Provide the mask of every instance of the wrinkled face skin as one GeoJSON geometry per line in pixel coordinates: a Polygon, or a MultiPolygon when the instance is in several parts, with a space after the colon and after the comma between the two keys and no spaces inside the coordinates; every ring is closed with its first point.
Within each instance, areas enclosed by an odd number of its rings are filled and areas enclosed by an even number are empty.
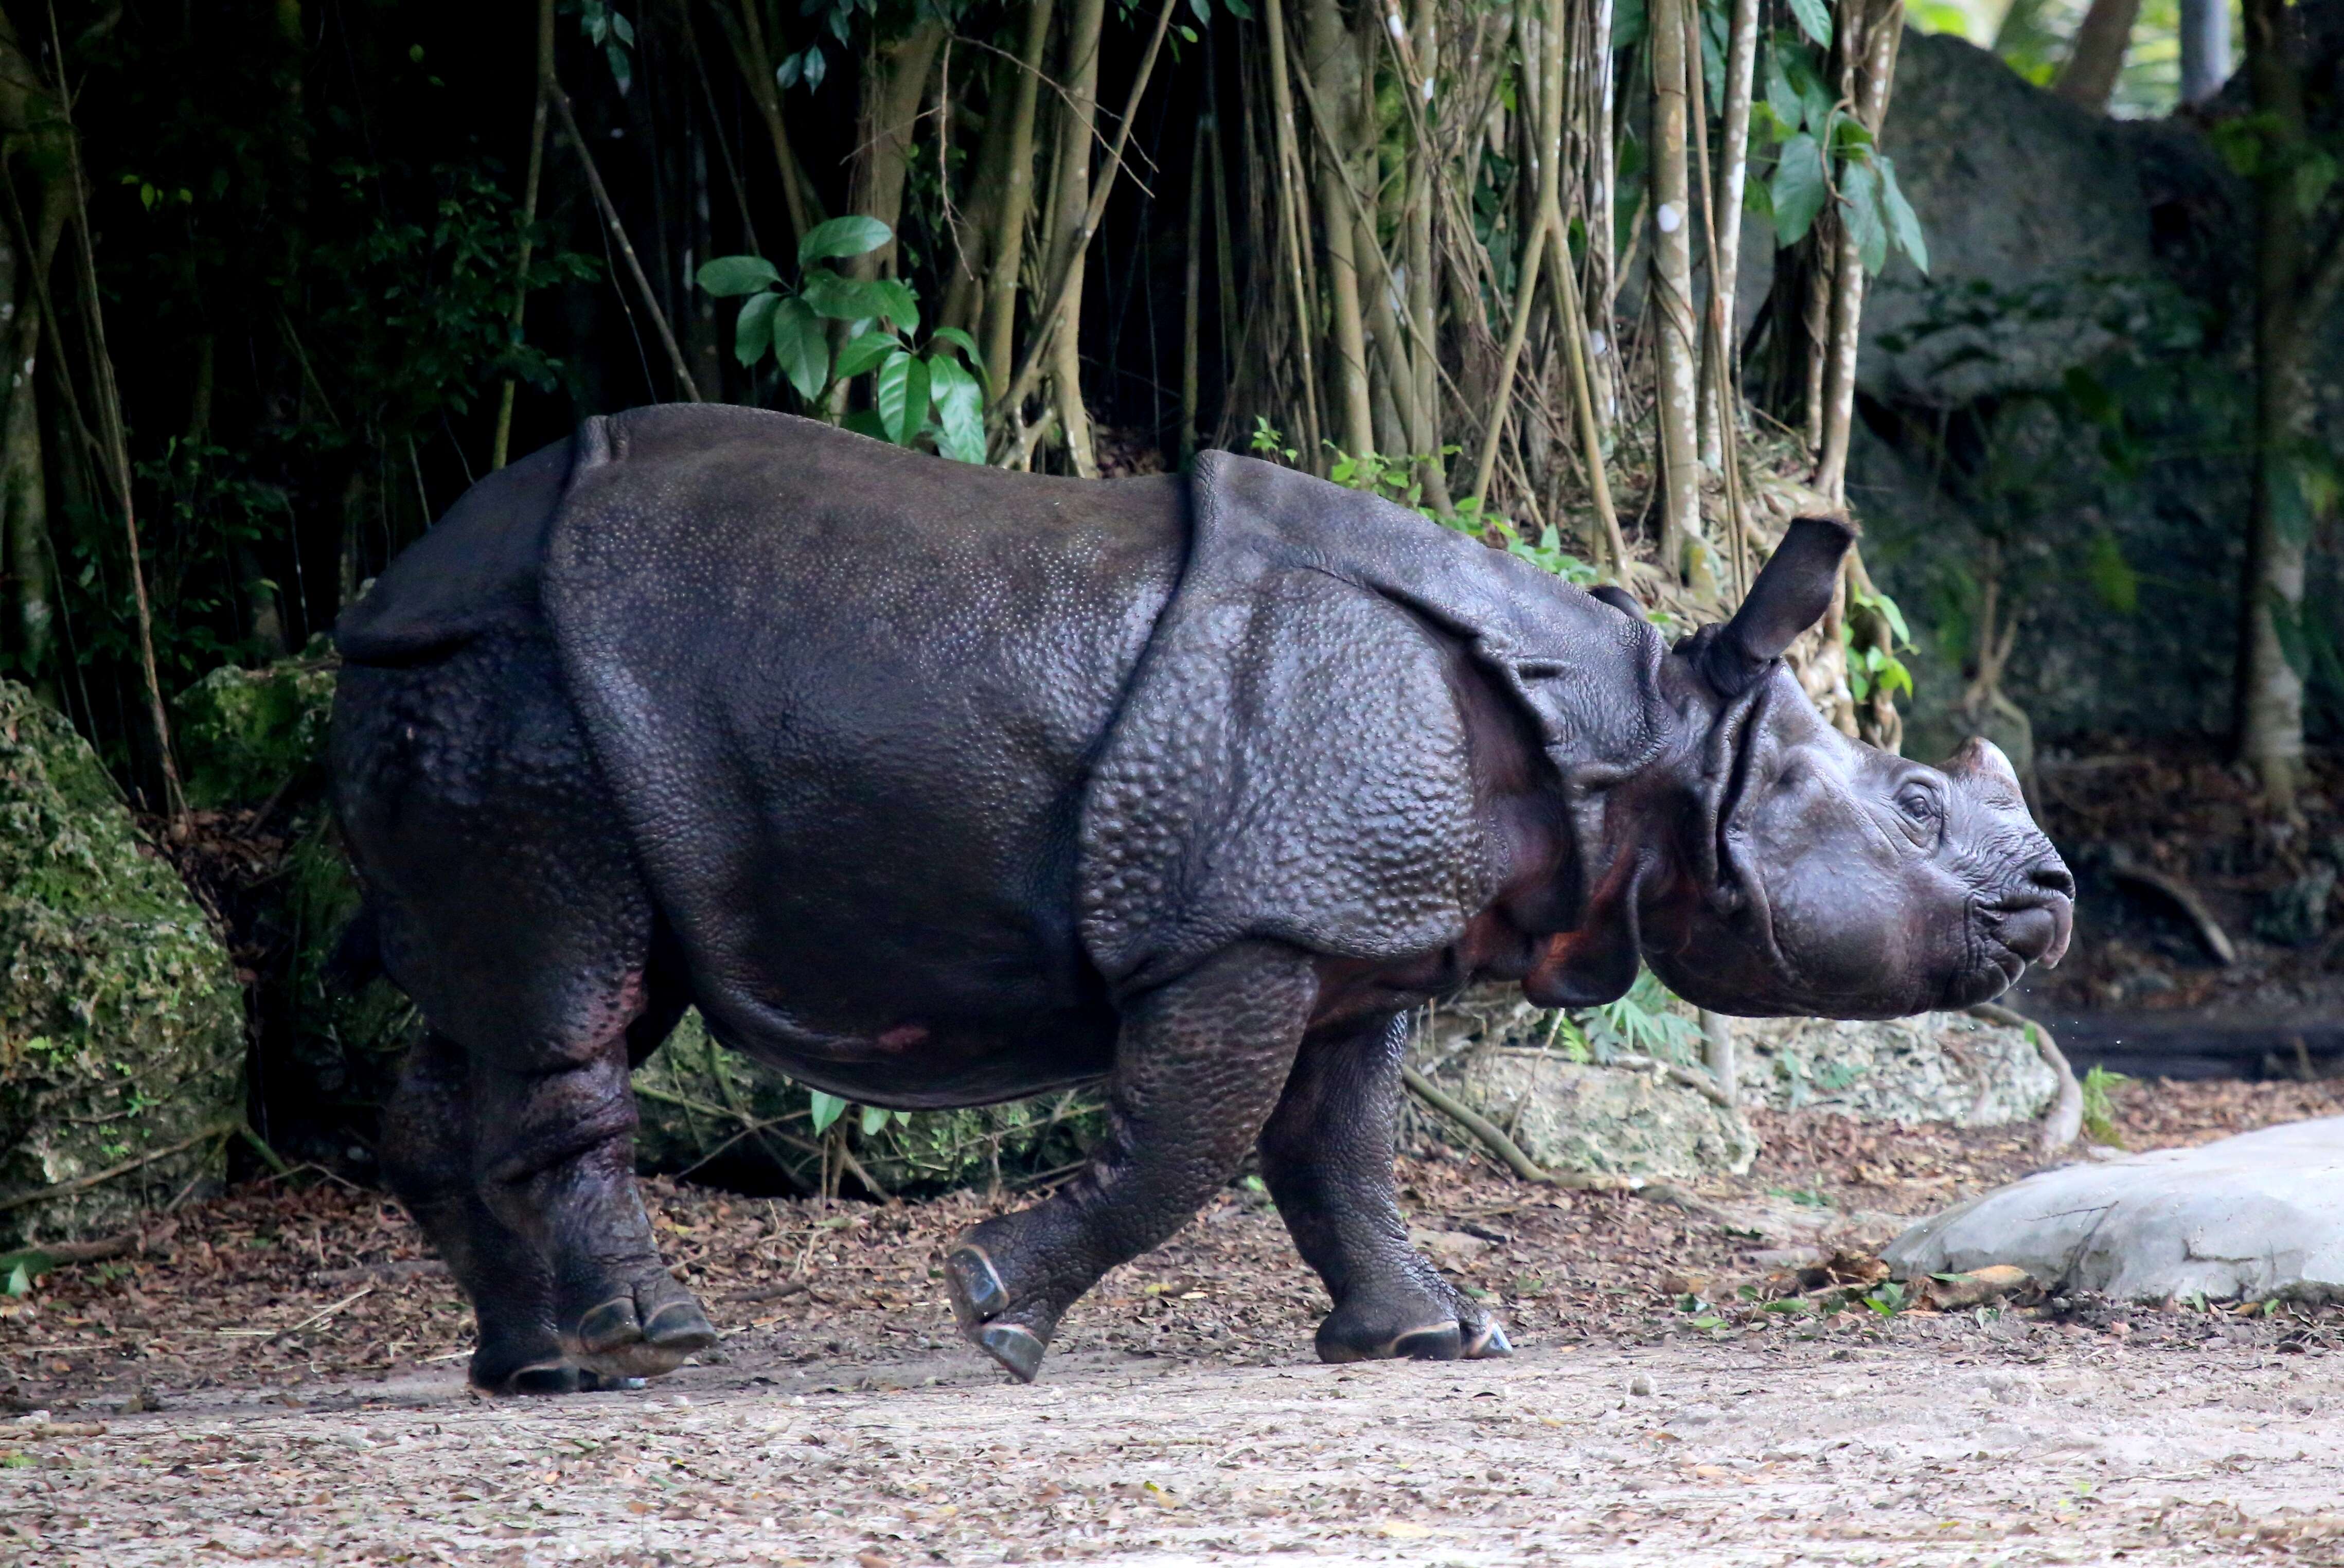
{"type": "Polygon", "coordinates": [[[1847,738],[1824,722],[1786,671],[1777,666],[1750,692],[1724,703],[1709,740],[1701,809],[1692,813],[1674,875],[1647,890],[1640,911],[1644,956],[1672,990],[1713,1011],[1747,1016],[1802,1015],[1874,1019],[1967,1006],[2000,994],[2032,963],[2056,964],[2069,939],[2075,884],[2062,860],[2029,816],[2011,765],[1990,743],[1972,739],[1942,768],[1927,767],[1847,738]]]}

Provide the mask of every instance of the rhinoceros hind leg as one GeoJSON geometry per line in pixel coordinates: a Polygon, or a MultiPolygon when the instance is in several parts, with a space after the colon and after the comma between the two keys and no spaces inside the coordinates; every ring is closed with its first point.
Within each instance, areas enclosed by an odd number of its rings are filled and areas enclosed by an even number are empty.
{"type": "Polygon", "coordinates": [[[1109,1126],[1083,1173],[1035,1208],[988,1220],[969,1231],[947,1259],[946,1282],[963,1333],[1021,1381],[1032,1381],[1063,1312],[1106,1272],[1167,1239],[1234,1173],[1285,1080],[1317,987],[1307,955],[1264,942],[1227,948],[1187,975],[1134,1000],[1126,1007],[1110,1087],[1109,1126]]]}
{"type": "Polygon", "coordinates": [[[1485,1310],[1446,1280],[1410,1245],[1398,1206],[1393,1172],[1401,1093],[1399,1068],[1406,1038],[1398,1018],[1385,1017],[1305,1040],[1278,1108],[1260,1136],[1264,1178],[1305,1261],[1319,1274],[1336,1305],[1317,1331],[1316,1347],[1322,1361],[1482,1359],[1511,1353],[1501,1328],[1485,1310]]]}
{"type": "Polygon", "coordinates": [[[541,1245],[500,1221],[482,1200],[474,1179],[469,1060],[460,1045],[434,1032],[412,1048],[386,1113],[382,1154],[389,1180],[474,1305],[480,1340],[469,1369],[473,1385],[491,1392],[566,1392],[577,1386],[577,1371],[564,1357],[554,1325],[551,1270],[541,1245]]]}

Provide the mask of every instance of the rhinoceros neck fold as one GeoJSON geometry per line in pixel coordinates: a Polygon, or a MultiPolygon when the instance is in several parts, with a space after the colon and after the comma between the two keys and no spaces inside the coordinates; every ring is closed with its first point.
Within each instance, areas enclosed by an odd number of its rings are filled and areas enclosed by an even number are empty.
{"type": "Polygon", "coordinates": [[[1344,958],[1399,960],[1451,944],[1496,893],[1508,873],[1476,796],[1466,723],[1444,673],[1450,647],[1460,642],[1526,716],[1559,780],[1577,850],[1606,861],[1605,799],[1661,752],[1658,633],[1553,577],[1381,500],[1251,459],[1207,452],[1191,478],[1188,560],[1101,754],[1084,809],[1080,885],[1084,942],[1113,987],[1137,989],[1180,972],[1230,940],[1268,937],[1344,958]]]}

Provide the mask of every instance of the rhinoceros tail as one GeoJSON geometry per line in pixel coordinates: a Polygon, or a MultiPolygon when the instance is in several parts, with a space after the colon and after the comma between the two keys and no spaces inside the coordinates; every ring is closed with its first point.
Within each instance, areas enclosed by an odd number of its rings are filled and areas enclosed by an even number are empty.
{"type": "Polygon", "coordinates": [[[346,995],[353,995],[385,973],[381,952],[379,919],[372,904],[363,904],[358,913],[344,928],[321,971],[327,986],[346,995]]]}

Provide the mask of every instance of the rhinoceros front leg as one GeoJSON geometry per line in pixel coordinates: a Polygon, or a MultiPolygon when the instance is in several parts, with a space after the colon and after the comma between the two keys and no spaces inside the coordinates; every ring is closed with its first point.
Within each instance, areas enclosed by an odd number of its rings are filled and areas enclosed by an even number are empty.
{"type": "Polygon", "coordinates": [[[946,1259],[946,1282],[964,1332],[1019,1380],[1031,1381],[1063,1312],[1107,1270],[1170,1238],[1238,1168],[1285,1081],[1317,991],[1310,958],[1297,950],[1252,942],[1224,950],[1192,973],[1134,1001],[1126,1010],[1111,1082],[1108,1128],[1082,1174],[1036,1208],[986,1221],[969,1231],[946,1259]]]}
{"type": "Polygon", "coordinates": [[[1394,1163],[1400,1110],[1405,1030],[1399,1018],[1388,1017],[1305,1040],[1278,1106],[1262,1133],[1259,1144],[1264,1178],[1303,1259],[1319,1274],[1336,1305],[1316,1333],[1318,1353],[1330,1363],[1388,1358],[1450,1360],[1506,1356],[1511,1350],[1498,1321],[1449,1283],[1410,1245],[1396,1199],[1394,1163]]]}

